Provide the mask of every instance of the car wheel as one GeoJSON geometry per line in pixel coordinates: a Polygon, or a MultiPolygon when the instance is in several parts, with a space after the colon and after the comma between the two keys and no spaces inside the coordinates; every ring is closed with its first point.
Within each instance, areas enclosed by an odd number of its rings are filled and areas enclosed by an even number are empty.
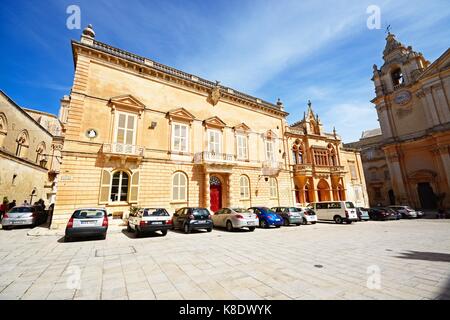
{"type": "Polygon", "coordinates": [[[227,231],[232,232],[233,230],[234,229],[231,221],[227,221],[226,226],[227,231]]]}
{"type": "Polygon", "coordinates": [[[212,228],[207,228],[207,232],[212,232],[212,228]]]}
{"type": "Polygon", "coordinates": [[[168,231],[166,230],[161,230],[162,235],[165,236],[167,235],[168,231]]]}
{"type": "Polygon", "coordinates": [[[102,240],[106,240],[106,234],[103,234],[101,237],[102,240]]]}
{"type": "Polygon", "coordinates": [[[248,228],[250,232],[253,232],[255,229],[255,227],[250,227],[248,228]]]}
{"type": "Polygon", "coordinates": [[[296,223],[296,226],[300,226],[301,224],[300,223],[296,223]]]}
{"type": "Polygon", "coordinates": [[[288,219],[284,219],[283,221],[283,225],[285,226],[289,226],[290,224],[288,219]]]}
{"type": "Polygon", "coordinates": [[[314,221],[310,223],[314,225],[315,223],[316,225],[316,221],[314,221]]]}
{"type": "Polygon", "coordinates": [[[265,221],[263,219],[263,228],[269,228],[269,224],[265,221]]]}
{"type": "Polygon", "coordinates": [[[343,221],[342,217],[338,216],[335,216],[333,220],[334,220],[336,224],[342,224],[343,222],[343,221]]]}
{"type": "Polygon", "coordinates": [[[348,224],[352,224],[353,221],[349,220],[345,222],[348,224]]]}
{"type": "Polygon", "coordinates": [[[184,233],[188,234],[188,232],[189,234],[191,230],[190,229],[190,228],[188,224],[184,224],[184,233]]]}
{"type": "Polygon", "coordinates": [[[303,218],[303,224],[306,225],[308,224],[308,222],[306,218],[303,218]]]}
{"type": "Polygon", "coordinates": [[[281,225],[277,225],[274,227],[279,228],[281,227],[281,225]]]}

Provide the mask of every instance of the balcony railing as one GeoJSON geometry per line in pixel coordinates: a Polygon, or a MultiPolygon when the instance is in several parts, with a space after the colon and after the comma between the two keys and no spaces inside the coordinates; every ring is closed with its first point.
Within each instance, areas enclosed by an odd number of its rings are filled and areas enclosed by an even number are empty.
{"type": "Polygon", "coordinates": [[[118,143],[105,143],[107,144],[103,144],[103,148],[102,149],[103,153],[107,154],[118,155],[132,156],[139,157],[143,157],[144,155],[144,147],[139,146],[135,145],[126,144],[118,143]]]}
{"type": "Polygon", "coordinates": [[[195,154],[194,157],[194,162],[197,163],[204,163],[206,162],[217,163],[232,164],[236,162],[236,156],[231,154],[220,153],[205,151],[204,152],[200,152],[195,154]]]}
{"type": "Polygon", "coordinates": [[[318,173],[333,174],[341,174],[345,172],[345,167],[343,166],[322,166],[310,164],[298,164],[293,166],[294,172],[295,173],[302,175],[308,174],[312,174],[314,172],[318,173]]]}
{"type": "Polygon", "coordinates": [[[401,84],[394,85],[394,91],[399,89],[405,87],[405,83],[399,83],[401,84]]]}

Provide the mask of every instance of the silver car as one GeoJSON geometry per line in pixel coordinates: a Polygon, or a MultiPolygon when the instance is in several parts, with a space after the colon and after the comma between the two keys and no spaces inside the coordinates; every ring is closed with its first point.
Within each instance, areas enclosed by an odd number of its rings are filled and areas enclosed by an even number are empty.
{"type": "Polygon", "coordinates": [[[249,231],[254,231],[259,222],[257,215],[245,209],[241,208],[224,208],[219,210],[212,216],[213,224],[216,227],[225,227],[228,231],[232,231],[235,229],[248,228],[249,231]]]}
{"type": "Polygon", "coordinates": [[[106,208],[79,208],[74,211],[66,227],[64,240],[67,242],[75,238],[91,237],[98,236],[102,238],[102,239],[106,239],[106,237],[108,226],[108,216],[106,208]]]}
{"type": "Polygon", "coordinates": [[[172,221],[170,216],[166,209],[162,208],[143,208],[138,211],[131,214],[128,219],[127,230],[129,232],[134,232],[138,238],[142,233],[160,231],[164,237],[167,234],[168,230],[172,228],[172,221]]]}
{"type": "Polygon", "coordinates": [[[413,209],[408,206],[398,206],[392,205],[388,207],[390,208],[401,214],[402,218],[417,218],[418,216],[417,212],[413,209]]]}
{"type": "Polygon", "coordinates": [[[45,212],[40,207],[34,206],[18,206],[11,209],[6,213],[4,215],[2,221],[2,228],[5,230],[9,229],[15,226],[30,226],[34,227],[43,223],[47,221],[47,216],[45,212]]]}

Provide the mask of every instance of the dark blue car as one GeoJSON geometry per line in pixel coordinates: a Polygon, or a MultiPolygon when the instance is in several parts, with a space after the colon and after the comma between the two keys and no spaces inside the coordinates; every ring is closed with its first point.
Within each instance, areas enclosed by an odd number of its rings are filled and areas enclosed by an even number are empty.
{"type": "Polygon", "coordinates": [[[256,214],[257,214],[259,221],[259,226],[262,228],[269,228],[270,226],[274,226],[278,229],[282,224],[283,226],[283,218],[279,215],[277,214],[273,211],[266,207],[252,207],[248,209],[256,214]]]}

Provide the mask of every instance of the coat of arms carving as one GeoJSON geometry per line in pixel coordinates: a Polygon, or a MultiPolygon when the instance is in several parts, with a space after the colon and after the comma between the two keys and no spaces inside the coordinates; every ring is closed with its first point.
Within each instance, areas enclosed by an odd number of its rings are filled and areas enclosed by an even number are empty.
{"type": "Polygon", "coordinates": [[[219,81],[216,81],[216,85],[211,91],[209,96],[208,97],[208,102],[212,104],[214,107],[219,101],[221,96],[220,89],[219,81]]]}

